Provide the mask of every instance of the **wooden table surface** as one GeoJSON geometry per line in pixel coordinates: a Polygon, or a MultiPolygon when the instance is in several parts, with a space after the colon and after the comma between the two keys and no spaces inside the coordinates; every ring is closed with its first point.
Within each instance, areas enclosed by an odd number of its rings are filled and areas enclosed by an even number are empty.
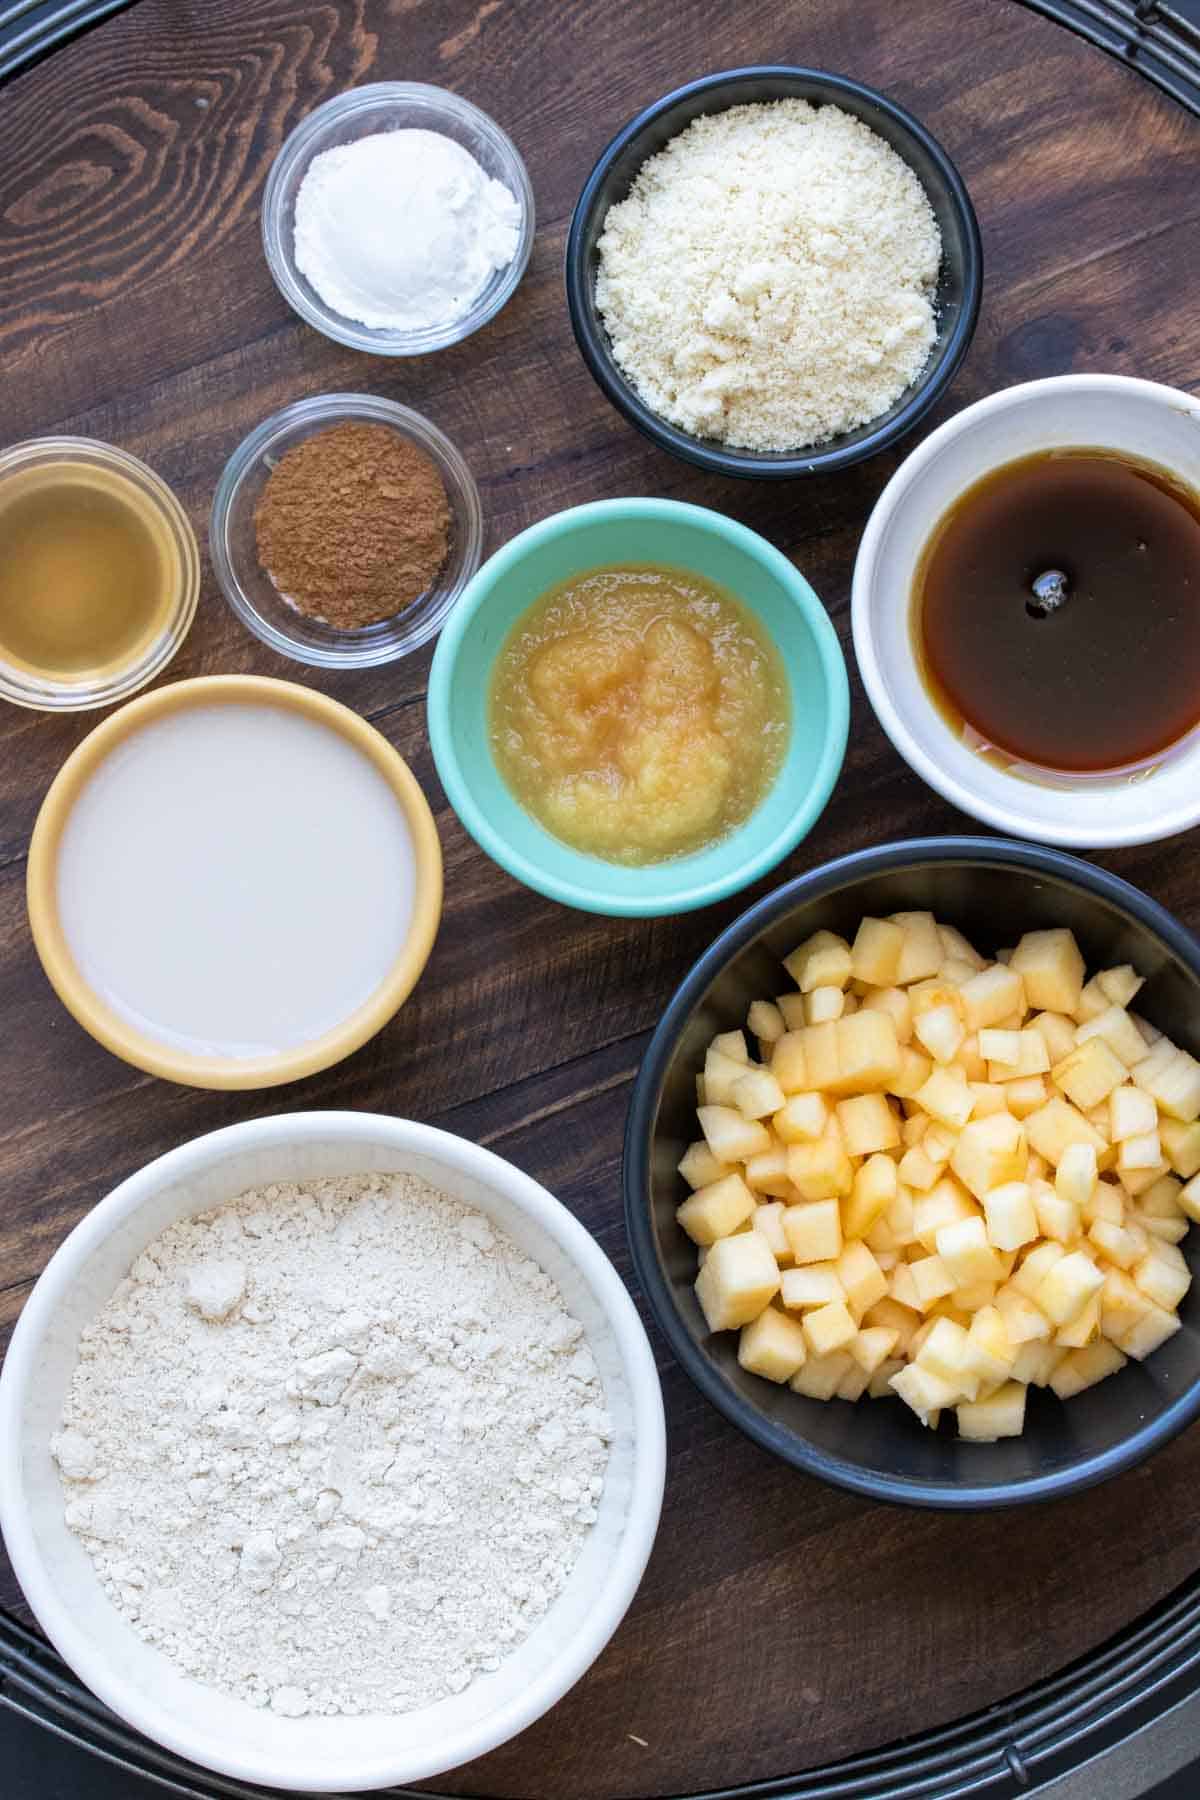
{"type": "MultiPolygon", "coordinates": [[[[886,88],[930,125],[963,170],[983,224],[988,279],[976,343],[940,416],[1004,384],[1072,369],[1110,369],[1194,388],[1200,381],[1200,123],[1060,27],[1000,0],[675,0],[559,0],[142,0],[0,92],[0,438],[86,433],[144,456],[177,490],[202,534],[219,469],[245,431],[287,401],[329,389],[364,389],[415,405],[449,433],[473,466],[484,498],[488,550],[555,510],[604,495],[667,494],[720,508],[762,531],[797,561],[827,603],[848,655],[848,588],[857,537],[896,457],[816,482],[741,484],[707,477],[655,450],[623,424],[585,374],[567,325],[560,270],[569,211],[593,159],[621,122],[669,87],[713,69],[758,60],[824,65],[886,88]],[[272,285],[259,246],[262,181],[285,135],[314,104],[360,81],[404,77],[445,84],[483,105],[513,134],[531,169],[540,223],[530,271],[502,316],[468,342],[424,360],[374,360],[331,344],[294,319],[272,285]]],[[[959,1518],[882,1509],[805,1480],[751,1446],[702,1402],[655,1336],[667,1404],[670,1462],[661,1533],[642,1590],[612,1645],[569,1697],[518,1741],[438,1784],[442,1790],[531,1800],[674,1794],[788,1774],[999,1701],[1109,1637],[1196,1569],[1191,1535],[1200,1435],[1188,1434],[1144,1468],[1076,1501],[1016,1514],[959,1518]]],[[[140,1075],[92,1044],[55,1000],[33,956],[24,907],[24,856],[37,807],[55,771],[95,718],[52,719],[6,707],[0,720],[0,1324],[6,1333],[53,1247],[111,1184],[197,1132],[286,1108],[355,1107],[427,1119],[494,1147],[561,1195],[628,1275],[619,1199],[620,1136],[630,1082],[648,1031],[693,958],[754,893],[682,920],[616,922],[563,911],[509,881],[468,839],[442,799],[427,745],[423,703],[428,654],[360,674],[320,675],[270,656],[231,616],[207,567],[197,624],[167,678],[247,670],[314,682],[369,717],[409,760],[435,807],[446,859],[447,906],[438,944],[418,992],[388,1029],[341,1067],[289,1089],[248,1096],[186,1091],[140,1075]]],[[[855,679],[846,769],[827,812],[780,877],[861,845],[967,823],[918,782],[883,739],[855,679]]],[[[1200,926],[1196,837],[1101,859],[1200,926]]],[[[26,1617],[11,1571],[0,1562],[0,1602],[26,1617]]]]}

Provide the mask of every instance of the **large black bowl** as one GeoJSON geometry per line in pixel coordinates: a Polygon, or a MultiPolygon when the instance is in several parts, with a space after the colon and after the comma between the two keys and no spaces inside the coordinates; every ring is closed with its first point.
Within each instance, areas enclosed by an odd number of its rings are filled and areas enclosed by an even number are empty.
{"type": "MultiPolygon", "coordinates": [[[[736,1360],[736,1333],[709,1334],[695,1297],[696,1249],[676,1223],[675,1209],[687,1191],[675,1169],[684,1149],[696,1136],[694,1082],[713,1034],[744,1023],[749,1002],[780,991],[780,959],[813,931],[824,926],[852,937],[861,916],[924,908],[963,930],[986,953],[1011,943],[1025,930],[1065,924],[1074,931],[1090,968],[1132,962],[1148,980],[1136,1003],[1145,1016],[1194,1054],[1200,1054],[1200,944],[1162,908],[1125,882],[1075,857],[1007,840],[963,837],[913,840],[862,852],[819,867],[752,906],[700,959],[673,998],[650,1044],[635,1084],[625,1140],[624,1183],[627,1226],[637,1275],[676,1356],[706,1396],[756,1442],[803,1470],[873,1498],[933,1507],[972,1509],[1037,1501],[1078,1491],[1129,1467],[1171,1439],[1200,1412],[1200,1298],[1194,1286],[1180,1309],[1184,1327],[1143,1364],[1134,1363],[1064,1405],[1048,1391],[1030,1390],[1025,1436],[988,1445],[959,1442],[949,1431],[926,1432],[899,1401],[817,1402],[742,1371],[736,1360]]],[[[1196,1232],[1183,1245],[1195,1273],[1200,1271],[1196,1232]]]]}
{"type": "Polygon", "coordinates": [[[846,467],[890,446],[909,433],[943,393],[959,367],[973,335],[982,293],[983,261],[978,223],[966,189],[949,155],[917,119],[887,96],[850,78],[807,68],[761,65],[712,74],[672,92],[636,116],[604,150],[586,182],[573,214],[566,248],[565,277],[569,315],[579,347],[591,373],[614,406],[646,436],[691,463],[723,474],[763,478],[785,478],[846,467]],[[831,103],[862,119],[912,167],[925,189],[943,237],[943,256],[936,297],[938,335],[929,360],[920,375],[887,412],[863,427],[805,451],[772,453],[733,449],[678,429],[649,409],[613,359],[609,337],[596,307],[597,245],[610,207],[625,198],[642,164],[701,114],[784,98],[800,98],[817,105],[831,103]]]}

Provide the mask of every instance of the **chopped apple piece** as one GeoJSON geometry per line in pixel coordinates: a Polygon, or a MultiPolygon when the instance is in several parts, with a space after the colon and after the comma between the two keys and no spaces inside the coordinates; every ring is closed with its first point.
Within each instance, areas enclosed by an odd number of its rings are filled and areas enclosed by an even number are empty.
{"type": "Polygon", "coordinates": [[[1039,1229],[1042,1236],[1065,1246],[1073,1244],[1082,1233],[1082,1219],[1080,1207],[1044,1182],[1032,1184],[1032,1196],[1039,1229]]]}
{"type": "Polygon", "coordinates": [[[835,1080],[813,1084],[824,1086],[837,1093],[862,1092],[886,1086],[890,1077],[899,1071],[900,1049],[893,1020],[889,1014],[865,1009],[836,1024],[839,1072],[835,1080]]]}
{"type": "Polygon", "coordinates": [[[704,1071],[705,1097],[710,1104],[734,1105],[733,1091],[736,1084],[748,1071],[748,1063],[727,1055],[711,1045],[706,1055],[704,1071]]]}
{"type": "Polygon", "coordinates": [[[753,1320],[779,1291],[781,1278],[778,1266],[763,1237],[752,1230],[717,1240],[709,1249],[695,1286],[696,1294],[710,1331],[734,1329],[753,1320]]]}
{"type": "Polygon", "coordinates": [[[864,1237],[895,1200],[898,1187],[897,1167],[893,1159],[880,1153],[868,1157],[855,1173],[851,1193],[842,1206],[843,1231],[847,1238],[864,1237]]]}
{"type": "Polygon", "coordinates": [[[1050,1378],[1049,1384],[1060,1399],[1066,1400],[1113,1374],[1125,1365],[1126,1358],[1115,1345],[1100,1339],[1084,1347],[1070,1350],[1059,1364],[1050,1378]]]}
{"type": "Polygon", "coordinates": [[[864,917],[859,926],[851,951],[852,974],[855,979],[873,986],[888,987],[897,981],[905,944],[905,933],[902,927],[891,921],[876,918],[864,917]]]}
{"type": "Polygon", "coordinates": [[[1024,1428],[1027,1389],[1024,1384],[1010,1379],[987,1397],[958,1403],[956,1416],[959,1435],[967,1441],[992,1442],[1004,1438],[1021,1436],[1024,1428]]]}
{"type": "Polygon", "coordinates": [[[1180,1328],[1179,1316],[1150,1303],[1146,1312],[1115,1340],[1119,1348],[1128,1356],[1140,1361],[1149,1356],[1180,1328]]]}
{"type": "Polygon", "coordinates": [[[784,1214],[783,1227],[797,1264],[833,1261],[840,1255],[843,1245],[839,1207],[836,1199],[830,1198],[788,1208],[784,1214]]]}
{"type": "Polygon", "coordinates": [[[1052,1069],[1052,1080],[1081,1112],[1101,1105],[1126,1080],[1126,1067],[1104,1039],[1097,1036],[1088,1039],[1052,1069]]]}
{"type": "Polygon", "coordinates": [[[705,1142],[697,1141],[690,1145],[678,1165],[678,1172],[692,1189],[698,1189],[712,1184],[731,1172],[729,1165],[720,1163],[705,1142]]]}
{"type": "Polygon", "coordinates": [[[968,1029],[975,1032],[992,1027],[999,1027],[1011,1014],[1022,1019],[1026,1008],[1026,997],[1020,973],[1001,964],[994,964],[975,975],[959,990],[968,1029]]]}
{"type": "Polygon", "coordinates": [[[1038,1220],[1030,1186],[1024,1182],[1011,1182],[991,1190],[982,1198],[988,1239],[994,1248],[1002,1250],[1015,1250],[1039,1236],[1038,1220]]]}
{"type": "Polygon", "coordinates": [[[1010,1282],[997,1291],[994,1303],[1003,1318],[1006,1331],[1013,1344],[1019,1347],[1030,1341],[1047,1340],[1051,1335],[1050,1322],[1029,1296],[1017,1290],[1010,1282]]]}
{"type": "Polygon", "coordinates": [[[1110,1006],[1091,1019],[1080,1024],[1075,1033],[1075,1042],[1077,1046],[1096,1039],[1104,1042],[1127,1068],[1132,1068],[1145,1059],[1149,1049],[1129,1014],[1119,1007],[1110,1006]]]}
{"type": "Polygon", "coordinates": [[[698,1190],[679,1206],[676,1213],[678,1222],[696,1244],[708,1245],[735,1232],[754,1213],[756,1205],[753,1193],[739,1174],[731,1172],[710,1186],[698,1190]]]}
{"type": "Polygon", "coordinates": [[[1064,1255],[1062,1247],[1053,1242],[1047,1241],[1036,1244],[1024,1254],[1019,1267],[1010,1278],[1010,1286],[1033,1300],[1045,1277],[1064,1255]]]}
{"type": "Polygon", "coordinates": [[[905,939],[898,968],[894,980],[898,985],[907,986],[914,982],[937,975],[945,955],[937,924],[932,914],[925,912],[900,912],[890,916],[890,921],[902,929],[905,939]]]}
{"type": "Polygon", "coordinates": [[[785,1096],[778,1083],[766,1068],[750,1068],[733,1085],[731,1095],[732,1104],[748,1119],[761,1119],[780,1110],[785,1103],[785,1096]]]}
{"type": "Polygon", "coordinates": [[[843,1287],[848,1305],[860,1315],[888,1295],[888,1280],[871,1251],[863,1242],[858,1241],[845,1245],[837,1264],[837,1273],[843,1287]]]}
{"type": "Polygon", "coordinates": [[[709,1148],[718,1161],[728,1164],[741,1162],[771,1148],[771,1135],[761,1123],[747,1120],[734,1108],[714,1104],[699,1106],[697,1114],[701,1129],[709,1148]]]}
{"type": "Polygon", "coordinates": [[[988,1191],[1009,1181],[1023,1179],[1027,1157],[1026,1128],[1006,1111],[980,1119],[972,1119],[963,1127],[951,1159],[951,1169],[980,1201],[988,1191]]]}
{"type": "Polygon", "coordinates": [[[857,1336],[858,1326],[844,1302],[834,1301],[803,1314],[803,1329],[808,1346],[817,1355],[828,1355],[847,1348],[857,1336]]]}
{"type": "Polygon", "coordinates": [[[951,1004],[942,1004],[922,1012],[913,1019],[913,1035],[937,1063],[948,1064],[954,1059],[966,1034],[964,1025],[956,1009],[951,1004]]]}
{"type": "Polygon", "coordinates": [[[814,934],[783,960],[788,973],[802,993],[809,993],[816,987],[830,985],[843,989],[851,979],[852,971],[850,946],[843,938],[825,929],[814,934]]]}
{"type": "Polygon", "coordinates": [[[935,1428],[937,1416],[943,1408],[954,1404],[958,1398],[957,1389],[917,1363],[911,1363],[891,1378],[890,1387],[913,1411],[925,1426],[935,1428]]]}
{"type": "Polygon", "coordinates": [[[1180,1219],[1185,1217],[1179,1200],[1183,1184],[1178,1177],[1168,1174],[1159,1177],[1139,1198],[1139,1210],[1141,1214],[1153,1217],[1180,1219]]]}
{"type": "Polygon", "coordinates": [[[748,1159],[743,1167],[746,1185],[757,1195],[765,1194],[777,1199],[795,1200],[795,1193],[787,1171],[787,1161],[786,1148],[779,1145],[748,1159]]]}
{"type": "Polygon", "coordinates": [[[1008,1110],[1003,1087],[999,1083],[972,1081],[968,1083],[973,1097],[972,1117],[977,1119],[1008,1110]]]}
{"type": "Polygon", "coordinates": [[[790,1310],[806,1310],[846,1299],[845,1290],[838,1275],[836,1261],[808,1264],[784,1270],[781,1279],[780,1297],[783,1305],[790,1310]]]}
{"type": "Polygon", "coordinates": [[[947,1164],[957,1141],[958,1130],[940,1122],[933,1121],[923,1136],[921,1146],[929,1158],[937,1164],[940,1170],[947,1164]]]}
{"type": "Polygon", "coordinates": [[[1056,1167],[1069,1147],[1075,1143],[1090,1146],[1096,1153],[1098,1161],[1107,1148],[1104,1139],[1070,1102],[1056,1095],[1022,1122],[1030,1147],[1056,1167]]]}
{"type": "Polygon", "coordinates": [[[1111,1003],[1097,980],[1093,979],[1085,983],[1081,991],[1079,1001],[1074,1011],[1074,1016],[1079,1023],[1087,1022],[1103,1013],[1111,1003]]]}
{"type": "Polygon", "coordinates": [[[771,1122],[778,1138],[785,1144],[817,1141],[824,1135],[829,1116],[829,1110],[822,1095],[814,1092],[798,1092],[790,1095],[771,1122]]]}
{"type": "Polygon", "coordinates": [[[783,1216],[786,1209],[782,1200],[774,1200],[764,1204],[757,1205],[752,1220],[752,1225],[764,1238],[779,1264],[783,1266],[792,1263],[792,1252],[783,1228],[783,1216]]]}
{"type": "Polygon", "coordinates": [[[1109,1135],[1112,1141],[1119,1143],[1129,1138],[1157,1131],[1158,1113],[1154,1100],[1141,1089],[1128,1082],[1114,1089],[1109,1096],[1109,1135]]]}
{"type": "Polygon", "coordinates": [[[1167,1311],[1175,1310],[1191,1286],[1191,1274],[1186,1259],[1176,1246],[1160,1241],[1153,1246],[1131,1270],[1133,1282],[1151,1302],[1167,1311]]]}
{"type": "MultiPolygon", "coordinates": [[[[907,1265],[916,1307],[923,1313],[927,1312],[936,1302],[952,1292],[958,1283],[940,1256],[934,1254],[922,1258],[907,1265]]],[[[893,1273],[892,1298],[902,1299],[902,1289],[897,1286],[895,1276],[899,1274],[899,1269],[893,1273]]]]}
{"type": "Polygon", "coordinates": [[[809,1090],[806,1051],[807,1028],[800,1030],[789,1030],[774,1043],[768,1068],[786,1095],[792,1096],[809,1090]]]}
{"type": "Polygon", "coordinates": [[[1117,1341],[1146,1314],[1152,1304],[1135,1284],[1126,1272],[1111,1266],[1105,1273],[1105,1282],[1100,1295],[1100,1330],[1105,1337],[1117,1341]]]}
{"type": "Polygon", "coordinates": [[[874,1092],[837,1101],[835,1110],[848,1154],[855,1157],[865,1156],[897,1147],[900,1142],[900,1131],[895,1114],[885,1094],[874,1092]]]}
{"type": "Polygon", "coordinates": [[[711,1041],[710,1049],[748,1066],[751,1060],[744,1032],[738,1028],[724,1033],[717,1034],[711,1041]]]}
{"type": "Polygon", "coordinates": [[[1163,1118],[1158,1125],[1164,1152],[1173,1170],[1186,1181],[1200,1171],[1200,1123],[1185,1124],[1173,1119],[1163,1118]]]}
{"type": "Polygon", "coordinates": [[[794,1392],[816,1400],[827,1401],[835,1397],[840,1383],[855,1366],[852,1358],[847,1351],[840,1351],[828,1356],[807,1355],[807,1359],[791,1379],[789,1385],[794,1392]]]}
{"type": "Polygon", "coordinates": [[[951,1176],[944,1176],[925,1194],[915,1196],[913,1202],[912,1225],[913,1234],[925,1250],[931,1253],[935,1252],[937,1232],[944,1226],[979,1216],[978,1208],[959,1182],[951,1176]]]}
{"type": "Polygon", "coordinates": [[[850,1355],[869,1378],[891,1357],[901,1336],[897,1329],[880,1326],[860,1327],[855,1338],[848,1347],[850,1355]]]}
{"type": "Polygon", "coordinates": [[[1060,1258],[1050,1270],[1033,1295],[1036,1304],[1054,1326],[1061,1328],[1074,1320],[1090,1298],[1102,1288],[1105,1277],[1092,1259],[1082,1251],[1073,1251],[1060,1258]]]}
{"type": "Polygon", "coordinates": [[[917,1192],[923,1192],[933,1187],[938,1180],[941,1172],[941,1165],[934,1163],[918,1143],[906,1151],[899,1165],[899,1178],[917,1192]]]}
{"type": "Polygon", "coordinates": [[[910,1042],[912,1035],[912,1007],[906,991],[898,986],[871,987],[861,1001],[862,1008],[886,1012],[891,1016],[895,1027],[898,1043],[903,1047],[910,1042]]]}
{"type": "Polygon", "coordinates": [[[1056,1063],[1067,1057],[1076,1046],[1076,1026],[1073,1019],[1064,1014],[1047,1011],[1041,1011],[1032,1019],[1031,1027],[1042,1037],[1051,1063],[1056,1063]]]}
{"type": "Polygon", "coordinates": [[[1130,1191],[1134,1191],[1129,1182],[1129,1175],[1149,1170],[1153,1173],[1153,1181],[1160,1178],[1157,1172],[1165,1167],[1159,1134],[1156,1129],[1137,1136],[1131,1136],[1122,1141],[1118,1148],[1117,1167],[1123,1182],[1130,1191]]]}
{"type": "Polygon", "coordinates": [[[971,1364],[968,1332],[959,1324],[946,1316],[934,1320],[920,1347],[916,1360],[918,1365],[937,1375],[962,1396],[973,1399],[978,1392],[980,1377],[971,1364]]]}
{"type": "Polygon", "coordinates": [[[1043,1075],[1033,1075],[1006,1082],[1003,1092],[1007,1108],[1013,1116],[1021,1121],[1044,1105],[1049,1096],[1043,1075]]]}
{"type": "Polygon", "coordinates": [[[844,1150],[827,1136],[815,1142],[789,1145],[786,1152],[788,1174],[803,1201],[833,1200],[852,1191],[853,1169],[844,1150]]]}
{"type": "Polygon", "coordinates": [[[1070,1352],[1065,1348],[1045,1341],[1029,1340],[1020,1346],[1013,1367],[1013,1378],[1029,1386],[1044,1387],[1048,1386],[1054,1371],[1070,1352]]]}
{"type": "Polygon", "coordinates": [[[932,1060],[909,1044],[900,1048],[897,1072],[890,1078],[889,1085],[892,1093],[901,1098],[912,1098],[929,1077],[933,1067],[932,1060]]]}
{"type": "Polygon", "coordinates": [[[984,1220],[975,1216],[939,1227],[936,1234],[936,1253],[953,1279],[953,1287],[962,1287],[975,1282],[994,1282],[1002,1276],[995,1251],[989,1242],[984,1220]]]}
{"type": "Polygon", "coordinates": [[[1102,1289],[1092,1295],[1072,1321],[1059,1329],[1054,1338],[1055,1344],[1067,1348],[1078,1348],[1086,1345],[1099,1335],[1102,1300],[1102,1289]]]}
{"type": "MultiPolygon", "coordinates": [[[[986,1028],[978,1032],[979,1052],[989,1064],[1001,1065],[1001,1072],[988,1071],[990,1080],[1004,1080],[1013,1078],[1019,1073],[1018,1064],[1021,1053],[1021,1041],[1022,1033],[1018,1030],[1003,1030],[996,1028],[986,1028]]],[[[1044,1054],[1045,1050],[1044,1040],[1039,1040],[1044,1054]]]]}
{"type": "Polygon", "coordinates": [[[1200,1064],[1165,1037],[1157,1040],[1145,1058],[1134,1067],[1133,1080],[1155,1099],[1160,1109],[1170,1117],[1189,1124],[1200,1116],[1200,1064]]]}
{"type": "Polygon", "coordinates": [[[738,1362],[746,1370],[780,1384],[788,1382],[806,1360],[807,1348],[802,1326],[772,1305],[768,1305],[757,1317],[741,1329],[738,1347],[738,1362]]]}
{"type": "Polygon", "coordinates": [[[988,1302],[975,1311],[968,1329],[968,1364],[982,1381],[1001,1381],[1007,1377],[1016,1358],[1017,1348],[1009,1337],[1003,1316],[993,1302],[988,1302]]]}
{"type": "Polygon", "coordinates": [[[814,989],[805,998],[805,1017],[807,1025],[816,1025],[839,1020],[847,1012],[848,998],[843,988],[826,985],[814,989]]]}
{"type": "Polygon", "coordinates": [[[748,1007],[747,1026],[759,1041],[760,1045],[773,1044],[782,1036],[787,1028],[781,1010],[772,1001],[756,1000],[748,1007]]]}
{"type": "Polygon", "coordinates": [[[805,1008],[805,997],[797,992],[777,996],[774,1003],[781,1015],[787,1032],[798,1032],[808,1024],[805,1008]]]}
{"type": "Polygon", "coordinates": [[[1061,928],[1028,932],[1023,935],[1015,949],[1009,966],[1023,977],[1027,1005],[1032,1009],[1074,1014],[1084,983],[1085,965],[1072,931],[1061,928]]]}
{"type": "Polygon", "coordinates": [[[1131,965],[1126,964],[1098,972],[1095,980],[1111,1005],[1127,1008],[1144,985],[1144,980],[1131,965]]]}
{"type": "Polygon", "coordinates": [[[957,1132],[966,1124],[974,1109],[974,1096],[966,1081],[957,1069],[941,1067],[935,1069],[913,1098],[920,1107],[934,1118],[957,1132]]]}

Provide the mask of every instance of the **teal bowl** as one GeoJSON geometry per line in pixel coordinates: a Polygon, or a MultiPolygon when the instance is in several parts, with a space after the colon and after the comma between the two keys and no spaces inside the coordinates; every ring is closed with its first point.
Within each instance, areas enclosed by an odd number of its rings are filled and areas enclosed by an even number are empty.
{"type": "Polygon", "coordinates": [[[429,734],[437,770],[451,804],[469,833],[498,864],[527,886],[563,904],[594,913],[622,916],[668,915],[702,907],[742,888],[774,867],[809,831],[826,804],[843,761],[848,729],[848,683],[842,652],[823,606],[808,583],[779,551],[751,529],[714,511],[675,501],[645,498],[598,501],[559,513],[519,533],[477,570],[442,632],[432,664],[428,697],[429,734]],[[729,589],[756,616],[780,653],[788,677],[792,716],[789,750],[773,786],[744,824],[710,849],[648,866],[624,867],[575,850],[545,830],[516,800],[493,760],[489,742],[488,697],[495,660],[516,620],[547,589],[599,566],[646,562],[695,572],[729,589]]]}

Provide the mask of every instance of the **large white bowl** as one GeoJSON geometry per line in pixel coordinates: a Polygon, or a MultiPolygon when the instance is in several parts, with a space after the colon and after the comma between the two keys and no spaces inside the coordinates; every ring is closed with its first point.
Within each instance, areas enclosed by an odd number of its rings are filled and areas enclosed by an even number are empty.
{"type": "Polygon", "coordinates": [[[41,1627],[84,1683],[129,1724],[184,1757],[234,1778],[302,1791],[364,1790],[427,1779],[505,1743],[551,1707],[590,1666],[619,1624],[639,1584],[657,1530],[664,1479],[664,1419],[659,1381],[644,1329],[617,1271],[586,1230],[543,1187],[487,1150],[425,1125],[368,1114],[329,1112],[268,1117],[207,1134],[150,1163],[104,1198],[61,1245],[37,1283],[17,1324],[0,1381],[0,1524],[15,1572],[41,1627]],[[488,1215],[552,1276],[585,1331],[602,1378],[615,1429],[599,1516],[566,1587],[537,1627],[495,1673],[480,1676],[462,1694],[406,1715],[286,1720],[201,1686],[141,1639],[105,1597],[86,1552],[64,1523],[62,1490],[49,1450],[76,1358],[77,1339],[150,1239],[179,1218],[216,1206],[253,1186],[347,1173],[414,1172],[488,1215]]]}
{"type": "Polygon", "coordinates": [[[1200,822],[1200,734],[1194,733],[1147,771],[1042,782],[1009,773],[964,745],[934,704],[918,672],[911,635],[911,593],[918,560],[934,526],[959,495],[998,465],[1044,450],[1071,446],[1108,449],[1158,464],[1200,494],[1200,399],[1163,385],[1114,375],[1080,374],[1040,380],[1002,391],[970,406],[937,429],[901,465],[880,496],[861,540],[853,578],[852,618],[855,649],[867,694],[885,731],[910,766],[950,802],[1000,830],[1065,846],[1095,848],[1149,842],[1176,834],[1200,822]]]}

